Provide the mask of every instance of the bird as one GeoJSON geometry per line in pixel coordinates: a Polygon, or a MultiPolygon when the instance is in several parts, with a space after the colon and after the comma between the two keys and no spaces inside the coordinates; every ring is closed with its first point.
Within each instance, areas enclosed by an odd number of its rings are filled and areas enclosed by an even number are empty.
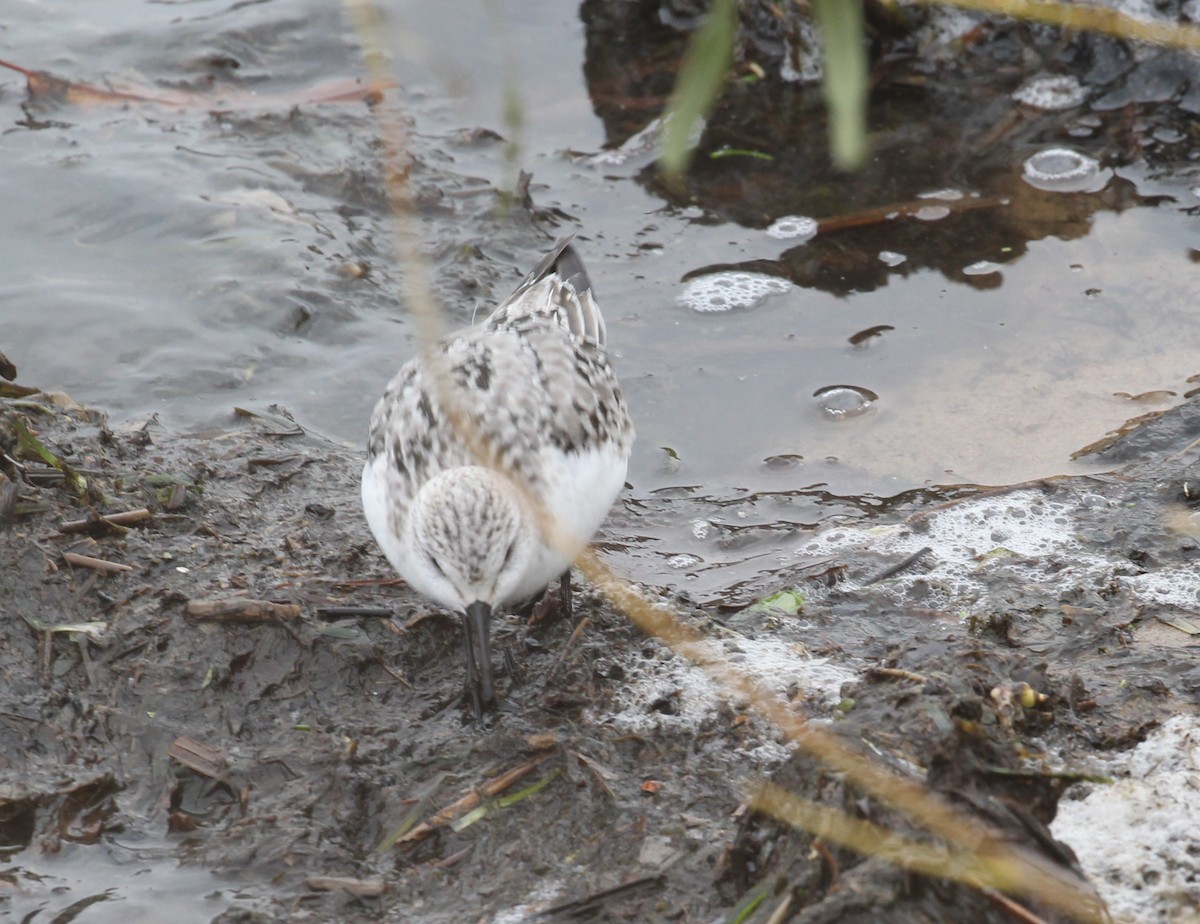
{"type": "Polygon", "coordinates": [[[634,436],[633,424],[606,350],[606,326],[583,262],[568,237],[562,237],[506,299],[482,322],[433,341],[400,368],[375,406],[370,423],[362,482],[362,503],[367,523],[385,557],[411,588],[460,617],[466,672],[465,695],[477,718],[497,703],[490,640],[492,616],[532,599],[558,577],[569,608],[570,566],[605,518],[624,485],[634,436]]]}

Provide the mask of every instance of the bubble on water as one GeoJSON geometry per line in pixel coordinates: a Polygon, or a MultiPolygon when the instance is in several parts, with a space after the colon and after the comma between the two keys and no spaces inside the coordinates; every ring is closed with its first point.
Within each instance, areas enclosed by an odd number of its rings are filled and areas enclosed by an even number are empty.
{"type": "Polygon", "coordinates": [[[776,239],[804,241],[809,240],[818,233],[818,223],[815,219],[805,216],[785,216],[776,220],[766,231],[767,235],[776,239]]]}
{"type": "Polygon", "coordinates": [[[1015,101],[1031,108],[1047,111],[1058,111],[1076,107],[1086,100],[1089,91],[1072,75],[1041,75],[1025,83],[1011,95],[1015,101]]]}
{"type": "Polygon", "coordinates": [[[688,281],[677,300],[684,306],[700,312],[722,312],[737,308],[749,308],[771,295],[785,293],[792,287],[787,280],[766,274],[737,271],[726,271],[697,277],[688,281]]]}
{"type": "Polygon", "coordinates": [[[684,553],[675,555],[667,559],[667,565],[674,569],[681,570],[693,567],[702,563],[703,560],[698,556],[684,553]]]}
{"type": "Polygon", "coordinates": [[[963,268],[964,275],[971,276],[978,276],[1001,272],[1001,266],[991,261],[981,260],[967,266],[963,268]]]}
{"type": "Polygon", "coordinates": [[[864,387],[845,385],[834,385],[821,388],[813,393],[819,407],[825,416],[831,419],[840,420],[863,415],[872,409],[879,398],[878,394],[864,387]]]}
{"type": "Polygon", "coordinates": [[[907,261],[907,256],[893,251],[885,250],[879,253],[878,258],[888,266],[893,267],[897,266],[907,261]]]}
{"type": "Polygon", "coordinates": [[[952,212],[947,206],[930,206],[923,206],[912,213],[916,219],[924,221],[935,221],[940,220],[948,216],[952,212]]]}
{"type": "Polygon", "coordinates": [[[1060,192],[1095,192],[1103,188],[1111,175],[1111,171],[1101,169],[1097,160],[1066,147],[1050,147],[1032,155],[1023,163],[1023,178],[1032,186],[1045,191],[1060,192]]]}
{"type": "Polygon", "coordinates": [[[945,201],[958,201],[963,199],[965,195],[961,190],[950,188],[944,188],[933,191],[918,193],[916,198],[923,199],[929,199],[945,201]]]}

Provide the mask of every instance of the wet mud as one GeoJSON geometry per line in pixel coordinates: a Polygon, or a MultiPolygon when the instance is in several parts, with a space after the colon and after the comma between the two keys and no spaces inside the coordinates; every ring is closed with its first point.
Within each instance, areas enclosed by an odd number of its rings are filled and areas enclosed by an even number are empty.
{"type": "MultiPolygon", "coordinates": [[[[745,810],[748,786],[787,753],[745,702],[710,700],[693,723],[675,722],[687,683],[641,703],[641,730],[616,717],[623,686],[646,665],[673,658],[586,586],[577,592],[577,624],[512,618],[497,629],[497,649],[507,649],[500,710],[477,723],[464,705],[457,623],[407,594],[372,546],[357,505],[358,455],[305,432],[284,413],[236,418],[222,431],[176,436],[150,424],[118,430],[64,397],[33,394],[0,405],[5,497],[0,662],[7,702],[0,716],[0,835],[7,861],[5,902],[12,911],[59,910],[87,895],[56,896],[23,873],[22,859],[157,838],[168,846],[158,859],[207,870],[228,908],[212,920],[713,920],[759,901],[748,921],[762,921],[786,899],[796,920],[1010,920],[993,895],[863,858],[745,810]]],[[[789,616],[756,617],[754,608],[695,608],[682,596],[665,601],[715,638],[771,637],[860,671],[830,701],[793,688],[790,699],[870,756],[896,765],[1069,871],[1073,855],[1046,830],[1064,788],[1087,775],[1092,757],[1131,747],[1196,696],[1200,678],[1192,636],[1164,625],[1113,586],[1053,586],[1061,562],[1024,562],[1047,571],[1046,584],[990,577],[989,608],[970,618],[895,603],[883,581],[853,581],[881,563],[847,554],[821,571],[822,601],[789,616]],[[1042,695],[1023,704],[1004,693],[1022,684],[1042,695]]],[[[1195,404],[1150,423],[1107,452],[1136,457],[1115,475],[1051,481],[1035,487],[1048,497],[1105,496],[1111,504],[1080,505],[1079,531],[1135,568],[1194,559],[1197,542],[1165,527],[1167,508],[1193,505],[1191,486],[1199,482],[1195,404]]],[[[798,752],[773,771],[780,784],[887,826],[904,827],[893,813],[798,752]]],[[[917,530],[932,504],[882,514],[917,530]]]]}
{"type": "MultiPolygon", "coordinates": [[[[593,589],[577,583],[574,622],[517,615],[495,626],[502,705],[480,723],[465,705],[458,622],[407,592],[375,548],[358,509],[360,454],[323,438],[283,410],[233,415],[213,429],[183,434],[151,420],[119,425],[63,396],[4,385],[0,420],[0,910],[22,920],[338,921],[1007,921],[1019,916],[996,895],[866,857],[748,810],[748,792],[763,775],[812,800],[920,839],[910,822],[801,752],[793,753],[741,698],[716,696],[658,641],[645,636],[593,589]],[[132,900],[142,874],[164,877],[163,894],[132,900]]],[[[767,459],[789,486],[751,499],[776,502],[760,531],[734,523],[720,548],[751,564],[734,579],[694,593],[650,551],[648,590],[743,664],[774,648],[796,656],[770,676],[784,700],[869,757],[903,772],[1072,878],[1083,877],[1069,848],[1048,831],[1061,798],[1095,787],[1096,764],[1141,744],[1171,716],[1194,713],[1200,681],[1193,607],[1150,602],[1130,589],[1133,578],[1193,568],[1200,547],[1191,521],[1200,496],[1200,413],[1194,400],[1139,426],[1091,456],[1113,472],[990,489],[964,485],[843,498],[797,469],[798,454],[767,459]],[[806,560],[791,554],[805,534],[839,521],[927,536],[937,516],[978,500],[1011,498],[1016,513],[1062,508],[1077,546],[1043,554],[1011,553],[999,533],[976,550],[972,605],[960,606],[938,575],[938,545],[915,557],[858,545],[806,560]],[[759,603],[783,587],[795,593],[790,609],[759,603]]],[[[1193,133],[1194,81],[1185,92],[1174,52],[1135,57],[1122,43],[1004,25],[991,42],[967,43],[960,67],[980,82],[942,87],[919,62],[876,88],[873,132],[881,157],[850,179],[828,168],[816,87],[735,83],[711,120],[703,152],[739,147],[775,158],[699,157],[685,195],[660,187],[650,166],[633,170],[658,201],[698,211],[699,221],[765,227],[782,214],[849,215],[845,225],[771,261],[734,264],[840,294],[869,290],[927,266],[963,282],[963,265],[1047,237],[1080,238],[1097,212],[1152,204],[1122,178],[1101,194],[1043,196],[1015,179],[1021,151],[1066,138],[1109,163],[1140,157],[1165,171],[1193,133]],[[1086,71],[1096,111],[1010,116],[1009,91],[1041,68],[1086,71]],[[951,181],[984,194],[942,223],[892,222],[882,210],[951,181]],[[898,271],[879,263],[882,249],[913,255],[898,271]]],[[[504,139],[480,129],[449,137],[414,136],[413,179],[440,295],[468,322],[473,302],[511,286],[527,256],[574,221],[541,185],[509,210],[492,184],[454,172],[449,162],[500,148],[504,139]]],[[[359,222],[323,255],[317,236],[296,238],[329,272],[278,329],[329,325],[343,303],[383,314],[405,280],[387,265],[387,223],[374,123],[362,118],[350,143],[361,157],[299,177],[359,222]]],[[[585,2],[592,100],[616,149],[664,102],[693,15],[585,2]],[[651,68],[630,67],[630,33],[646,40],[651,68]]],[[[721,488],[704,484],[623,497],[598,545],[618,555],[654,532],[675,537],[719,505],[721,488]]],[[[777,61],[788,45],[756,19],[741,60],[777,61]]],[[[247,116],[243,130],[274,149],[279,128],[247,116]]],[[[290,113],[288,126],[327,125],[331,117],[290,113]]],[[[1062,914],[1018,896],[1045,921],[1062,914]]]]}

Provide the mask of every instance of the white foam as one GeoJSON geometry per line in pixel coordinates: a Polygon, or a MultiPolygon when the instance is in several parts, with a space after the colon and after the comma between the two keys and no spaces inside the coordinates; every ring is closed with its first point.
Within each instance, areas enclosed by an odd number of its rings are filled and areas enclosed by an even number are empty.
{"type": "Polygon", "coordinates": [[[811,217],[792,215],[782,217],[776,220],[766,230],[767,235],[776,239],[802,242],[810,239],[816,235],[819,229],[817,221],[811,217]]]}
{"type": "Polygon", "coordinates": [[[1046,111],[1058,111],[1076,107],[1086,100],[1088,91],[1073,75],[1040,75],[1025,83],[1011,95],[1014,100],[1029,107],[1046,111]]]}
{"type": "Polygon", "coordinates": [[[941,588],[946,605],[968,610],[985,592],[980,573],[1001,563],[1030,579],[1044,580],[1044,567],[1037,564],[1049,558],[1061,557],[1063,566],[1054,575],[1065,580],[1103,570],[1104,560],[1084,550],[1075,535],[1072,506],[1047,499],[1038,491],[1030,490],[960,502],[925,517],[920,532],[902,525],[865,528],[850,527],[823,531],[797,548],[797,555],[806,559],[831,557],[848,548],[869,549],[888,558],[901,558],[929,546],[931,568],[916,568],[891,578],[882,588],[901,597],[917,581],[941,588]]]}
{"type": "Polygon", "coordinates": [[[1051,831],[1074,849],[1083,868],[1118,921],[1192,921],[1200,903],[1200,791],[1195,784],[1200,777],[1200,720],[1191,714],[1172,717],[1133,751],[1120,756],[1101,769],[1107,774],[1121,777],[1111,785],[1095,784],[1086,798],[1061,800],[1051,831]]]}
{"type": "Polygon", "coordinates": [[[1200,574],[1194,566],[1190,565],[1185,567],[1168,568],[1133,576],[1125,576],[1118,579],[1135,590],[1141,598],[1154,603],[1179,607],[1183,609],[1195,611],[1200,605],[1200,574]]]}
{"type": "MultiPolygon", "coordinates": [[[[650,734],[663,727],[694,732],[717,708],[725,692],[704,669],[664,650],[659,657],[649,657],[627,665],[627,674],[618,691],[609,719],[619,730],[631,734],[650,734]],[[666,712],[654,705],[661,702],[670,704],[666,712]]],[[[737,638],[735,651],[728,651],[722,641],[708,640],[699,644],[699,655],[717,675],[728,666],[754,678],[762,691],[786,701],[789,688],[810,704],[831,704],[837,701],[841,686],[858,678],[853,668],[810,654],[780,638],[737,638]]],[[[755,760],[776,762],[787,755],[787,747],[769,742],[759,742],[745,754],[755,760]]],[[[734,706],[744,709],[748,704],[736,700],[734,706]]]]}
{"type": "Polygon", "coordinates": [[[726,271],[697,277],[689,280],[678,297],[679,303],[698,312],[722,312],[738,308],[752,307],[771,295],[787,292],[791,287],[790,282],[775,276],[759,273],[736,271],[726,271]]]}

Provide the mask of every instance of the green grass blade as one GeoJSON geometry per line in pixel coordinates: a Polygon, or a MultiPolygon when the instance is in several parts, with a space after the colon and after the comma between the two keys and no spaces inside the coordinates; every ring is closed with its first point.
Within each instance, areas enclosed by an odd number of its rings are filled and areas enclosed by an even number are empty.
{"type": "Polygon", "coordinates": [[[864,162],[867,152],[866,132],[867,66],[862,0],[812,0],[812,10],[822,38],[824,79],[823,92],[829,112],[831,158],[836,165],[843,170],[857,169],[864,162]]]}
{"type": "Polygon", "coordinates": [[[689,164],[695,135],[720,95],[730,65],[737,29],[736,0],[714,0],[709,16],[691,38],[664,120],[659,164],[664,178],[669,184],[678,185],[689,164]]]}

